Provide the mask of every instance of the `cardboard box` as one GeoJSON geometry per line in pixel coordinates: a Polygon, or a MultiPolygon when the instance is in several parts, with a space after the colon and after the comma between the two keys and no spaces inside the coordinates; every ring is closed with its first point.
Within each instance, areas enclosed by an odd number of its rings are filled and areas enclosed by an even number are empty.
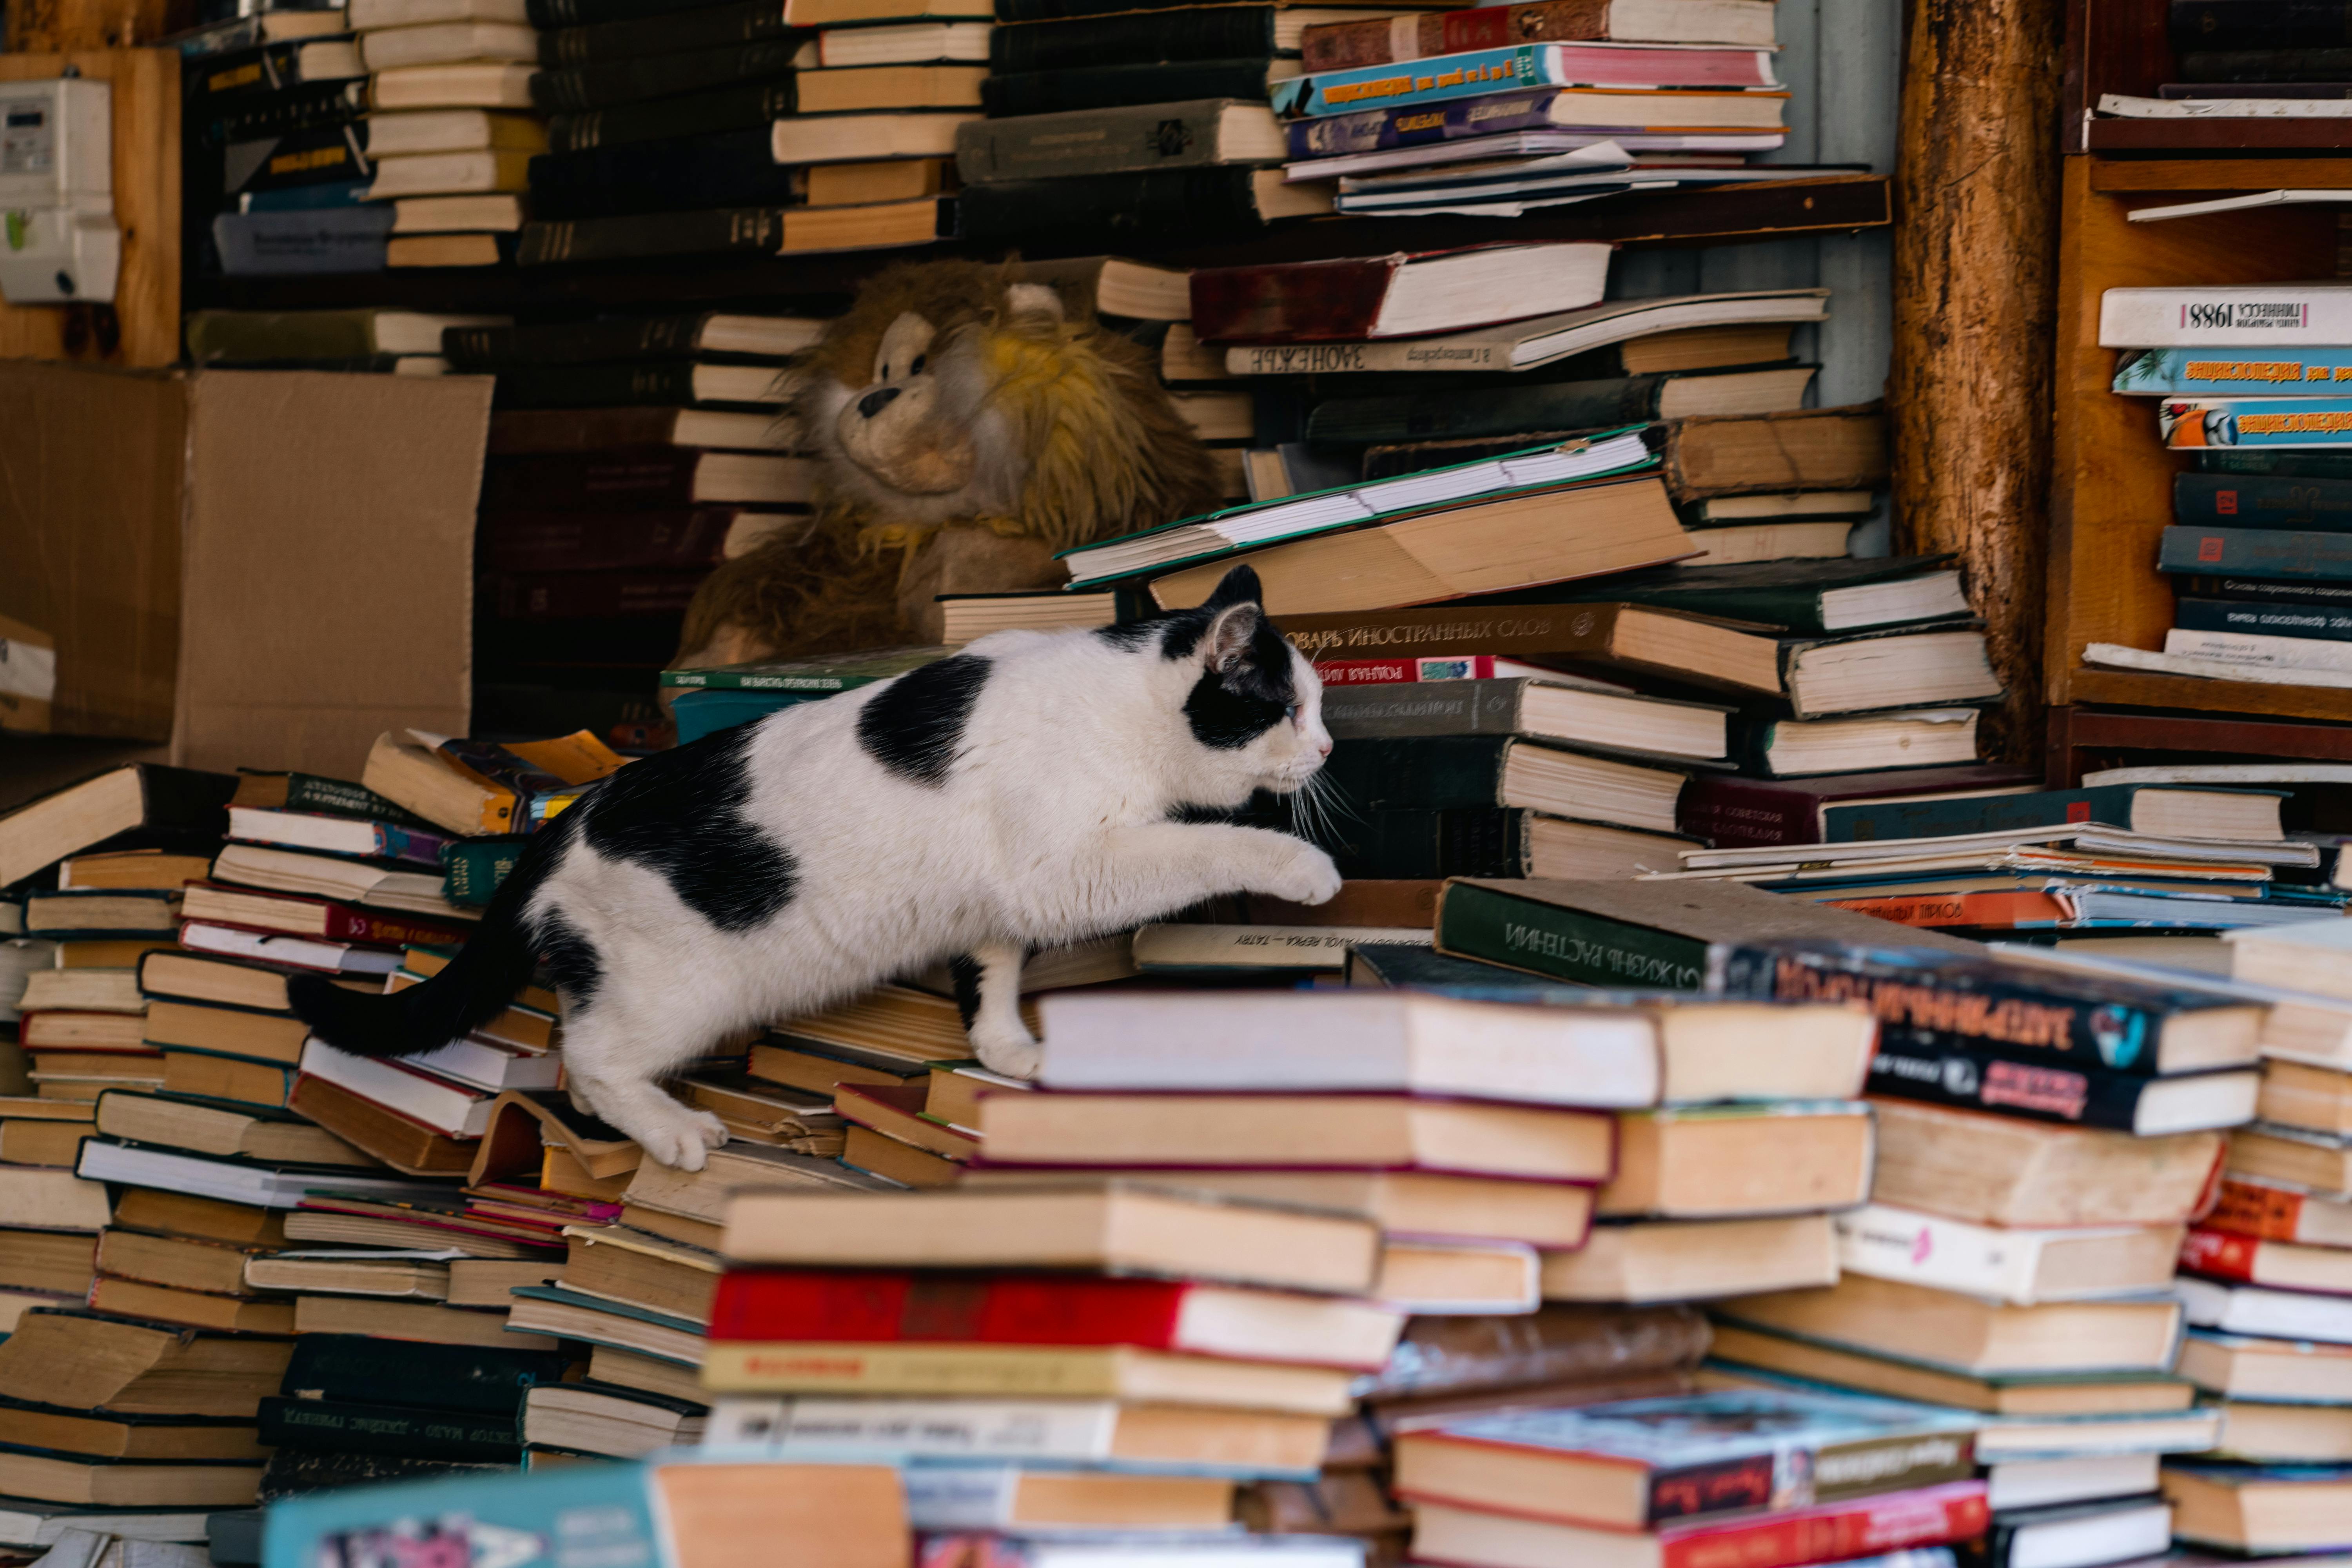
{"type": "Polygon", "coordinates": [[[23,362],[0,363],[0,613],[55,639],[57,671],[49,719],[54,733],[163,743],[166,761],[198,768],[291,768],[353,777],[375,735],[408,726],[462,735],[468,723],[473,523],[487,437],[491,382],[484,377],[423,378],[302,372],[135,372],[23,362]]]}

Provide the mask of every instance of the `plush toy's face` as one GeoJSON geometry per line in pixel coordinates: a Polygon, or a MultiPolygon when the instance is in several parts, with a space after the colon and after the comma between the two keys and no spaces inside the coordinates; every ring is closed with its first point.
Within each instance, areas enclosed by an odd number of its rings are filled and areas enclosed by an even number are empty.
{"type": "Polygon", "coordinates": [[[909,310],[898,316],[883,333],[867,386],[851,390],[835,419],[835,432],[843,453],[860,468],[894,489],[909,494],[935,495],[960,490],[971,481],[975,465],[975,448],[969,424],[949,417],[945,404],[954,401],[932,351],[941,347],[939,330],[922,315],[909,310]]]}

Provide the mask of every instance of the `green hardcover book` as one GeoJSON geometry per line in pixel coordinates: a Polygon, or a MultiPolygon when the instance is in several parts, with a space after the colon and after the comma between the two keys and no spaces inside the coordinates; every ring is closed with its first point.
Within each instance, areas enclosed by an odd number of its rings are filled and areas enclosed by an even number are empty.
{"type": "Polygon", "coordinates": [[[369,820],[405,827],[432,829],[435,826],[358,783],[302,773],[268,773],[247,770],[241,772],[233,805],[311,813],[369,820]]]}
{"type": "Polygon", "coordinates": [[[492,1414],[324,1398],[275,1396],[260,1401],[258,1417],[262,1440],[277,1447],[478,1461],[517,1460],[522,1441],[516,1412],[492,1414]]]}
{"type": "Polygon", "coordinates": [[[518,836],[501,836],[452,841],[445,854],[443,896],[454,905],[478,907],[488,905],[497,889],[510,873],[530,839],[518,836]]]}
{"type": "Polygon", "coordinates": [[[1834,941],[1863,948],[1922,947],[1983,957],[1983,945],[1925,930],[1895,927],[1869,916],[1787,898],[1738,883],[1717,881],[1593,881],[1465,879],[1449,881],[1440,895],[1435,931],[1436,951],[1586,984],[1697,990],[1704,982],[1709,945],[1718,942],[1753,942],[1792,938],[1834,941]]]}
{"type": "Polygon", "coordinates": [[[953,654],[957,650],[944,647],[886,648],[841,658],[775,662],[755,662],[710,668],[664,669],[659,679],[664,688],[752,690],[837,692],[885,680],[953,654]]]}

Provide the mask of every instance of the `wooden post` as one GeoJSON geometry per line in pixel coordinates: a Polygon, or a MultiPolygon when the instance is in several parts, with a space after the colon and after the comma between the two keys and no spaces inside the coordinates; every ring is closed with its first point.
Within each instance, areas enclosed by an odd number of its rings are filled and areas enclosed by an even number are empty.
{"type": "Polygon", "coordinates": [[[6,50],[11,53],[52,53],[122,48],[142,46],[195,24],[196,7],[193,0],[6,0],[6,50]]]}
{"type": "Polygon", "coordinates": [[[0,358],[63,359],[137,367],[170,365],[179,358],[181,295],[181,141],[179,56],[172,49],[137,48],[58,54],[0,54],[0,80],[42,79],[62,76],[68,68],[111,85],[111,165],[114,215],[121,234],[121,265],[113,303],[11,306],[0,300],[0,358]]]}
{"type": "Polygon", "coordinates": [[[2013,761],[2036,755],[2042,743],[2040,659],[2050,471],[2055,262],[2060,16],[2057,0],[1914,0],[1908,33],[1895,176],[1893,363],[1889,387],[1895,518],[1900,549],[1959,555],[1972,604],[1988,623],[1990,656],[2009,692],[2004,707],[1990,714],[1989,754],[2013,761]]]}

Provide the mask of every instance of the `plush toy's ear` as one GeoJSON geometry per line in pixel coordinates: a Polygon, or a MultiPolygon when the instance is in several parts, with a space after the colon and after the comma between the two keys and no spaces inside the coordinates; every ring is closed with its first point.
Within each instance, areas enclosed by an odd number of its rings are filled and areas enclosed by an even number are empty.
{"type": "Polygon", "coordinates": [[[1063,319],[1065,312],[1059,290],[1048,284],[1021,282],[1009,285],[1006,290],[1005,308],[1008,316],[1040,315],[1057,321],[1063,319]]]}

